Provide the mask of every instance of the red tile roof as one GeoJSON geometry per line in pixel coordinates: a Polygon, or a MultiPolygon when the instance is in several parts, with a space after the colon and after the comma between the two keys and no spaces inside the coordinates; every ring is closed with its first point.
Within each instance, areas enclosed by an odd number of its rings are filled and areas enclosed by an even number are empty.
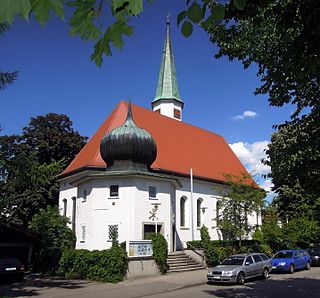
{"type": "MultiPolygon", "coordinates": [[[[216,134],[180,121],[175,120],[138,106],[132,105],[133,118],[138,126],[145,129],[151,133],[157,144],[157,157],[151,168],[155,170],[160,170],[166,172],[172,172],[176,174],[189,175],[191,167],[194,176],[208,180],[225,181],[224,173],[229,173],[238,176],[242,173],[248,173],[222,136],[216,134]]],[[[121,100],[116,107],[102,125],[70,164],[60,176],[60,177],[69,175],[83,168],[90,167],[105,168],[106,166],[100,155],[100,141],[104,135],[120,125],[124,122],[127,115],[127,103],[121,100]]]]}

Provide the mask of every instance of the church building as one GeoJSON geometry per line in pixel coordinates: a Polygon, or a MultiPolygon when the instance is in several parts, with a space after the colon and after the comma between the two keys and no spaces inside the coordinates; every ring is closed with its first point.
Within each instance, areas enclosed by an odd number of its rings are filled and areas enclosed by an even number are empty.
{"type": "MultiPolygon", "coordinates": [[[[212,239],[222,239],[216,220],[219,210],[218,200],[226,186],[224,174],[240,175],[247,172],[222,136],[187,123],[183,122],[184,101],[180,98],[176,76],[176,72],[170,38],[170,25],[167,19],[165,42],[155,99],[151,102],[151,110],[124,101],[120,101],[101,126],[67,168],[59,175],[60,187],[59,205],[61,214],[70,218],[71,226],[77,236],[76,249],[100,250],[110,248],[112,243],[112,236],[116,233],[119,242],[126,242],[129,255],[141,255],[148,254],[148,248],[142,248],[141,243],[147,243],[151,232],[161,233],[168,242],[169,252],[183,249],[188,241],[200,239],[200,229],[204,224],[208,229],[212,239]]],[[[261,220],[257,214],[251,214],[248,219],[251,225],[260,224],[261,220]]]]}

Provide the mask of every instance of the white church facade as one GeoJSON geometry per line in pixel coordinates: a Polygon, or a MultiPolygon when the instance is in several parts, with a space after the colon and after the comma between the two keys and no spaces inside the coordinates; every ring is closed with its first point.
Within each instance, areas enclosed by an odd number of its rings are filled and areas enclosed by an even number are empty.
{"type": "MultiPolygon", "coordinates": [[[[179,94],[170,39],[169,24],[167,21],[167,31],[156,96],[152,103],[152,111],[121,100],[101,126],[71,163],[59,177],[60,185],[59,206],[61,214],[70,218],[72,228],[77,235],[76,249],[102,250],[111,247],[113,233],[117,233],[119,242],[133,243],[149,239],[150,233],[157,232],[162,234],[167,241],[170,252],[183,249],[187,241],[200,239],[200,229],[202,225],[208,227],[211,239],[222,239],[216,220],[219,211],[218,200],[225,186],[225,174],[241,175],[246,170],[230,148],[222,136],[216,134],[183,122],[182,115],[184,104],[179,94]]],[[[261,224],[261,218],[256,214],[251,214],[248,221],[253,225],[261,224]]]]}

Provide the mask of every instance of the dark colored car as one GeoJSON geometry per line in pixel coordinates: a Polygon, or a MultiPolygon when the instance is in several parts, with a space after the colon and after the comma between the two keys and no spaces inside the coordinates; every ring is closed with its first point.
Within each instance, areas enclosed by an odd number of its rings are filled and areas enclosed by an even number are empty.
{"type": "Polygon", "coordinates": [[[292,273],[297,269],[305,269],[309,270],[311,265],[311,258],[307,251],[305,250],[283,250],[278,252],[277,252],[272,259],[272,270],[275,271],[283,271],[287,272],[292,273]]]}
{"type": "Polygon", "coordinates": [[[25,270],[24,266],[18,259],[14,258],[1,258],[0,261],[0,278],[2,279],[5,277],[11,278],[15,280],[16,281],[22,281],[24,277],[25,270]]]}
{"type": "Polygon", "coordinates": [[[308,249],[307,250],[307,251],[311,257],[312,261],[311,265],[315,266],[320,265],[320,247],[313,247],[308,249]]]}

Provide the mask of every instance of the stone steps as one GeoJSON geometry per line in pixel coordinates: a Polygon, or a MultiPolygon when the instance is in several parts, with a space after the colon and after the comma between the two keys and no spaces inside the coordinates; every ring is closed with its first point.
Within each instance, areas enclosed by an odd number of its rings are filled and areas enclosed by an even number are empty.
{"type": "Polygon", "coordinates": [[[189,256],[187,255],[182,251],[180,252],[176,252],[168,254],[167,263],[169,267],[168,273],[173,272],[178,272],[189,271],[200,270],[206,268],[201,265],[201,264],[194,260],[189,256]]]}

